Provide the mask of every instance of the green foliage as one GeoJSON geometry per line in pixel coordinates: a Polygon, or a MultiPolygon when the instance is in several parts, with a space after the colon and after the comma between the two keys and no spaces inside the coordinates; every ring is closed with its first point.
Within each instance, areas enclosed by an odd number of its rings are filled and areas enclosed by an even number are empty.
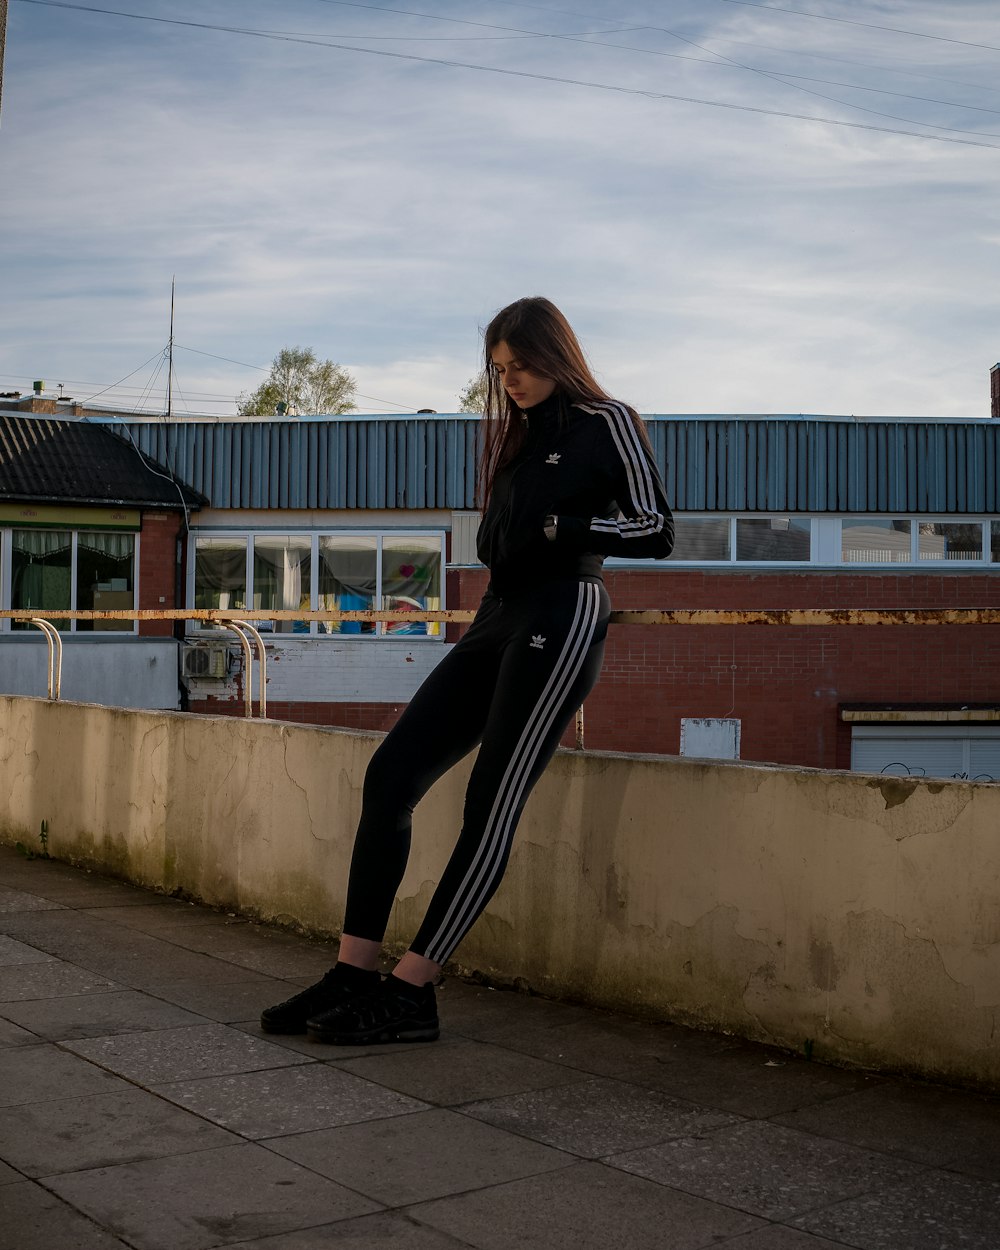
{"type": "Polygon", "coordinates": [[[42,820],[39,835],[41,850],[36,852],[20,841],[16,841],[15,848],[18,853],[28,860],[33,860],[37,858],[46,859],[51,858],[47,848],[48,840],[48,820],[42,820]]]}
{"type": "Polygon", "coordinates": [[[282,348],[274,359],[269,376],[256,390],[239,394],[236,401],[237,412],[242,416],[272,416],[281,410],[303,415],[339,414],[353,411],[356,406],[353,401],[357,383],[348,370],[330,360],[318,361],[312,348],[282,348]]]}
{"type": "Polygon", "coordinates": [[[487,396],[487,379],[485,373],[481,373],[469,381],[459,397],[459,406],[458,411],[462,412],[483,414],[487,396]]]}

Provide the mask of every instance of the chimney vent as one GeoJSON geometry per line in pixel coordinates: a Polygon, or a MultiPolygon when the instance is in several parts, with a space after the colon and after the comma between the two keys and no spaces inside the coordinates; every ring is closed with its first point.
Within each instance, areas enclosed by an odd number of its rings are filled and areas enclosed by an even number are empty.
{"type": "Polygon", "coordinates": [[[1000,361],[992,367],[990,376],[991,380],[991,416],[995,419],[1000,419],[1000,361]]]}

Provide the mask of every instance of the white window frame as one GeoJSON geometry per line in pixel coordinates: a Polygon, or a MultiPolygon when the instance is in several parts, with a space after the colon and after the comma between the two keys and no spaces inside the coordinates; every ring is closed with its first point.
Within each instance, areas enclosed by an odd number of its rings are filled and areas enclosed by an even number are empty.
{"type": "MultiPolygon", "coordinates": [[[[70,569],[71,605],[66,611],[77,611],[78,540],[81,533],[129,533],[133,539],[132,608],[137,611],[139,595],[139,583],[141,532],[132,530],[82,529],[66,526],[71,535],[71,565],[70,569]]],[[[13,530],[31,527],[15,525],[0,526],[0,607],[9,611],[12,607],[13,530]]],[[[108,642],[139,634],[139,619],[133,620],[131,627],[105,631],[93,629],[80,630],[76,619],[71,619],[66,627],[59,630],[60,635],[73,634],[91,641],[108,642]]],[[[32,636],[32,631],[13,630],[14,622],[9,618],[0,618],[0,633],[12,636],[32,636]]]]}
{"type": "Polygon", "coordinates": [[[1000,525],[996,518],[985,515],[936,515],[905,513],[888,514],[878,513],[828,515],[787,512],[759,513],[741,512],[731,513],[687,511],[674,513],[679,520],[728,520],[728,558],[716,560],[693,559],[689,560],[671,559],[655,562],[627,557],[608,557],[605,562],[607,568],[644,568],[798,570],[825,568],[859,571],[879,569],[920,570],[928,573],[945,571],[994,570],[1000,572],[1000,558],[992,560],[991,525],[1000,525]],[[746,519],[762,520],[787,517],[810,521],[810,559],[799,561],[739,560],[735,558],[737,521],[746,519]],[[910,521],[910,548],[908,560],[860,562],[843,560],[843,529],[845,521],[857,521],[869,518],[876,521],[896,519],[910,521]],[[981,525],[982,542],[979,558],[936,560],[919,557],[919,525],[927,522],[943,524],[981,525]]]}
{"type": "MultiPolygon", "coordinates": [[[[310,539],[310,610],[317,611],[319,579],[319,544],[322,537],[376,538],[376,585],[382,590],[383,540],[397,538],[433,538],[438,541],[440,552],[440,595],[442,611],[446,606],[446,531],[438,528],[342,528],[278,526],[274,528],[195,528],[189,532],[185,602],[186,610],[194,610],[195,586],[195,556],[197,539],[206,537],[242,540],[245,544],[246,556],[245,582],[248,602],[252,602],[254,538],[268,535],[307,535],[310,539]]],[[[386,632],[384,622],[378,622],[374,634],[321,633],[318,621],[309,621],[309,633],[283,633],[274,635],[275,641],[288,642],[318,637],[333,641],[368,644],[375,640],[396,637],[386,632]]],[[[229,634],[224,628],[214,628],[211,623],[185,621],[185,634],[200,637],[229,634]]],[[[407,644],[438,644],[444,642],[445,632],[443,624],[438,634],[404,634],[407,644]]]]}

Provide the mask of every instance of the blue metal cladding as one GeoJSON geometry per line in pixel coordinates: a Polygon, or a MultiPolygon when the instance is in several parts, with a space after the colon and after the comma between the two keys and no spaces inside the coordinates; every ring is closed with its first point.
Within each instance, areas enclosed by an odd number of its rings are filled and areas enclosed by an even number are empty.
{"type": "MultiPolygon", "coordinates": [[[[683,512],[987,514],[999,511],[1000,422],[953,419],[941,421],[775,417],[649,417],[645,420],[673,508],[683,512]]],[[[474,507],[478,418],[464,415],[223,422],[133,422],[108,425],[222,509],[470,509],[474,507]]]]}

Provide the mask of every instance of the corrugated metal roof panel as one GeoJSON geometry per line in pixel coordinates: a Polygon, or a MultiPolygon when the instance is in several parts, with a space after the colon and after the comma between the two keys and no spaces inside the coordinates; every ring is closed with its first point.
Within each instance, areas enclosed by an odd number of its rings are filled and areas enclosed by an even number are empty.
{"type": "MultiPolygon", "coordinates": [[[[673,506],[679,511],[821,512],[965,514],[997,512],[1000,475],[1000,422],[756,417],[652,417],[646,418],[651,440],[673,506]]],[[[424,415],[411,417],[336,418],[239,422],[140,422],[108,426],[125,439],[130,433],[143,452],[180,475],[216,508],[361,509],[473,509],[478,417],[424,415]]]]}

